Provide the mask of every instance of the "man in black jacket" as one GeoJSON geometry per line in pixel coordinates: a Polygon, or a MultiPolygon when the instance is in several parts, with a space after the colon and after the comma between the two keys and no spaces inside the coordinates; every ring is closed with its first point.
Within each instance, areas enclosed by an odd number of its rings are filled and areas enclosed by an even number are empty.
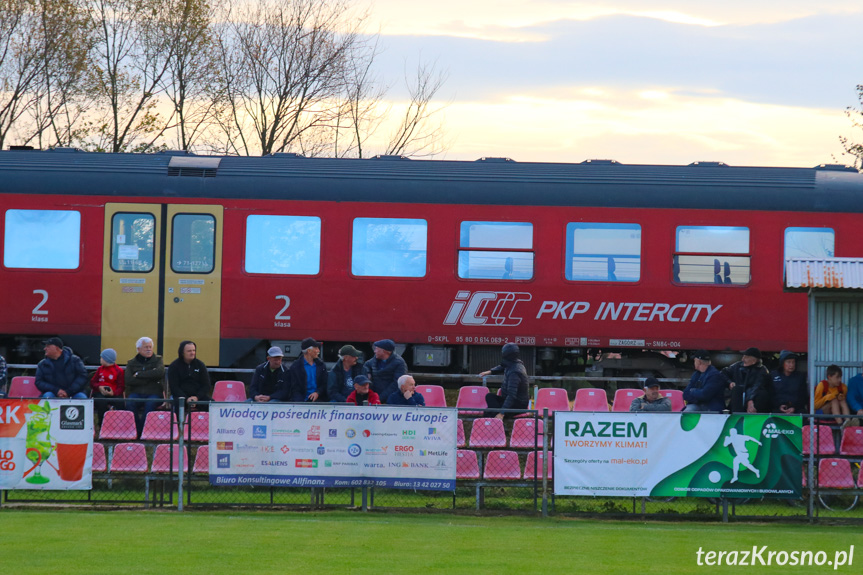
{"type": "Polygon", "coordinates": [[[769,413],[769,397],[770,381],[768,369],[761,363],[761,351],[757,348],[751,347],[741,352],[743,356],[742,360],[724,368],[722,372],[730,382],[729,387],[731,391],[730,410],[734,413],[769,413]]]}
{"type": "Polygon", "coordinates": [[[167,371],[167,376],[170,392],[174,401],[174,408],[178,411],[179,397],[185,397],[190,408],[201,407],[197,402],[209,402],[211,395],[211,384],[207,369],[204,363],[196,358],[196,343],[187,340],[180,343],[178,350],[178,358],[171,363],[167,371]]]}
{"type": "Polygon", "coordinates": [[[281,402],[287,399],[289,388],[289,374],[283,363],[283,350],[277,346],[272,346],[267,353],[267,361],[257,367],[252,379],[249,389],[249,394],[252,402],[281,402]]]}
{"type": "MultiPolygon", "coordinates": [[[[504,413],[497,412],[498,409],[527,409],[529,402],[529,384],[526,369],[519,357],[520,350],[515,343],[506,343],[502,349],[502,360],[500,364],[490,370],[480,373],[479,377],[483,377],[494,374],[503,373],[504,379],[500,389],[500,395],[490,393],[486,394],[486,402],[489,409],[486,413],[485,417],[496,417],[500,419],[504,419],[504,413]]],[[[507,413],[506,416],[511,416],[515,413],[507,413]]]]}

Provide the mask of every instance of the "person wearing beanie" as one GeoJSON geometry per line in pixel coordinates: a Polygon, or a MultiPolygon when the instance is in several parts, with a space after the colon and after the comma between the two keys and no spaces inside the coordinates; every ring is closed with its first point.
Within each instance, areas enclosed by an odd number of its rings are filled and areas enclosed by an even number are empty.
{"type": "Polygon", "coordinates": [[[346,401],[358,406],[367,405],[380,405],[381,401],[379,395],[370,388],[370,380],[364,375],[358,375],[354,380],[354,391],[348,395],[346,401]]]}
{"type": "Polygon", "coordinates": [[[122,398],[125,391],[124,370],[116,364],[117,353],[114,349],[109,348],[102,351],[100,358],[100,366],[90,380],[92,390],[91,395],[94,400],[94,410],[99,422],[103,421],[105,412],[112,408],[123,409],[123,403],[117,398],[122,398]]]}
{"type": "Polygon", "coordinates": [[[181,342],[178,348],[178,358],[169,365],[167,372],[167,376],[170,392],[173,399],[175,412],[179,410],[179,398],[185,397],[190,409],[208,410],[208,404],[202,404],[198,402],[210,402],[212,386],[207,369],[204,363],[196,357],[196,344],[192,341],[186,340],[181,342]]]}
{"type": "Polygon", "coordinates": [[[751,347],[742,351],[742,360],[722,369],[722,374],[730,381],[731,396],[729,408],[733,413],[765,413],[769,411],[769,403],[767,395],[770,384],[769,373],[766,367],[761,363],[761,351],[757,348],[751,347]]]}
{"type": "Polygon", "coordinates": [[[485,412],[485,417],[495,417],[502,420],[505,416],[512,416],[516,414],[499,412],[500,409],[527,409],[529,402],[529,382],[525,366],[519,357],[520,350],[515,343],[506,343],[502,349],[502,362],[490,370],[479,373],[479,377],[503,373],[504,379],[500,389],[500,395],[489,392],[486,396],[486,402],[489,410],[485,412]]]}
{"type": "Polygon", "coordinates": [[[81,358],[74,354],[71,348],[64,345],[62,340],[58,337],[51,337],[43,342],[45,356],[36,367],[35,384],[43,398],[63,398],[84,399],[88,398],[86,388],[88,380],[87,371],[81,358]]]}
{"type": "Polygon", "coordinates": [[[372,389],[382,398],[389,398],[392,393],[398,390],[398,379],[407,373],[407,365],[403,358],[395,352],[395,342],[390,339],[383,339],[374,342],[373,347],[374,357],[365,362],[363,369],[364,374],[371,379],[372,389]]]}
{"type": "Polygon", "coordinates": [[[322,345],[313,338],[305,338],[301,343],[301,349],[302,355],[291,364],[288,370],[290,375],[289,392],[288,396],[292,402],[306,402],[327,401],[326,389],[327,385],[327,371],[323,362],[319,357],[322,345]]]}
{"type": "Polygon", "coordinates": [[[361,354],[353,345],[345,345],[339,351],[339,359],[328,375],[328,380],[327,389],[330,402],[347,402],[347,396],[354,391],[354,378],[363,373],[362,365],[358,364],[361,354]]]}

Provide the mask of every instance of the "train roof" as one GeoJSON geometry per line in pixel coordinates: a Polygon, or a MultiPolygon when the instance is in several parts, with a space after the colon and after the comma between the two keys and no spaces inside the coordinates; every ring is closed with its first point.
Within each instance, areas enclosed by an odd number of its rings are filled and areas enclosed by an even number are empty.
{"type": "Polygon", "coordinates": [[[305,158],[290,153],[262,157],[200,156],[179,153],[133,154],[90,153],[74,150],[0,151],[0,193],[102,195],[147,198],[260,199],[498,205],[573,206],[835,212],[863,212],[863,175],[852,168],[824,166],[814,168],[734,167],[715,162],[698,162],[688,165],[628,165],[610,161],[588,161],[577,164],[518,162],[495,158],[472,161],[411,160],[395,157],[356,159],[305,158]]]}

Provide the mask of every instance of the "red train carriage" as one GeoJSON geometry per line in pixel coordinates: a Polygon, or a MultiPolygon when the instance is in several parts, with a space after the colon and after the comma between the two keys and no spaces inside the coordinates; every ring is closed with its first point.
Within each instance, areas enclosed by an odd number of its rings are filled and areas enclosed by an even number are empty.
{"type": "Polygon", "coordinates": [[[0,347],[14,361],[35,362],[45,335],[60,335],[81,354],[95,360],[101,347],[115,347],[122,358],[134,355],[134,341],[143,334],[155,338],[159,352],[171,358],[181,339],[194,339],[207,365],[251,366],[273,341],[288,346],[310,335],[326,342],[325,360],[344,342],[363,343],[389,337],[407,346],[406,358],[413,368],[475,372],[497,359],[497,348],[507,340],[536,351],[536,365],[546,374],[586,369],[573,364],[590,350],[619,352],[625,360],[663,375],[675,366],[658,353],[642,365],[630,361],[651,353],[703,348],[735,352],[752,344],[766,351],[806,350],[806,295],[783,290],[783,260],[787,257],[855,257],[863,253],[863,176],[851,169],[736,168],[713,164],[688,166],[628,166],[598,161],[579,164],[310,159],[284,155],[263,158],[199,157],[182,154],[112,155],[69,151],[0,151],[3,259],[0,267],[0,347]]]}

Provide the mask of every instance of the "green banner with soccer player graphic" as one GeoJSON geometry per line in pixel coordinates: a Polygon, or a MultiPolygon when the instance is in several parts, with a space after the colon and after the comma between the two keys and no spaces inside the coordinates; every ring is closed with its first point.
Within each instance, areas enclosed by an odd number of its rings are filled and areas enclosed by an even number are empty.
{"type": "Polygon", "coordinates": [[[696,413],[597,413],[557,412],[555,416],[554,453],[555,495],[565,495],[681,497],[755,497],[800,498],[802,491],[802,420],[801,416],[700,414],[696,413]]]}

